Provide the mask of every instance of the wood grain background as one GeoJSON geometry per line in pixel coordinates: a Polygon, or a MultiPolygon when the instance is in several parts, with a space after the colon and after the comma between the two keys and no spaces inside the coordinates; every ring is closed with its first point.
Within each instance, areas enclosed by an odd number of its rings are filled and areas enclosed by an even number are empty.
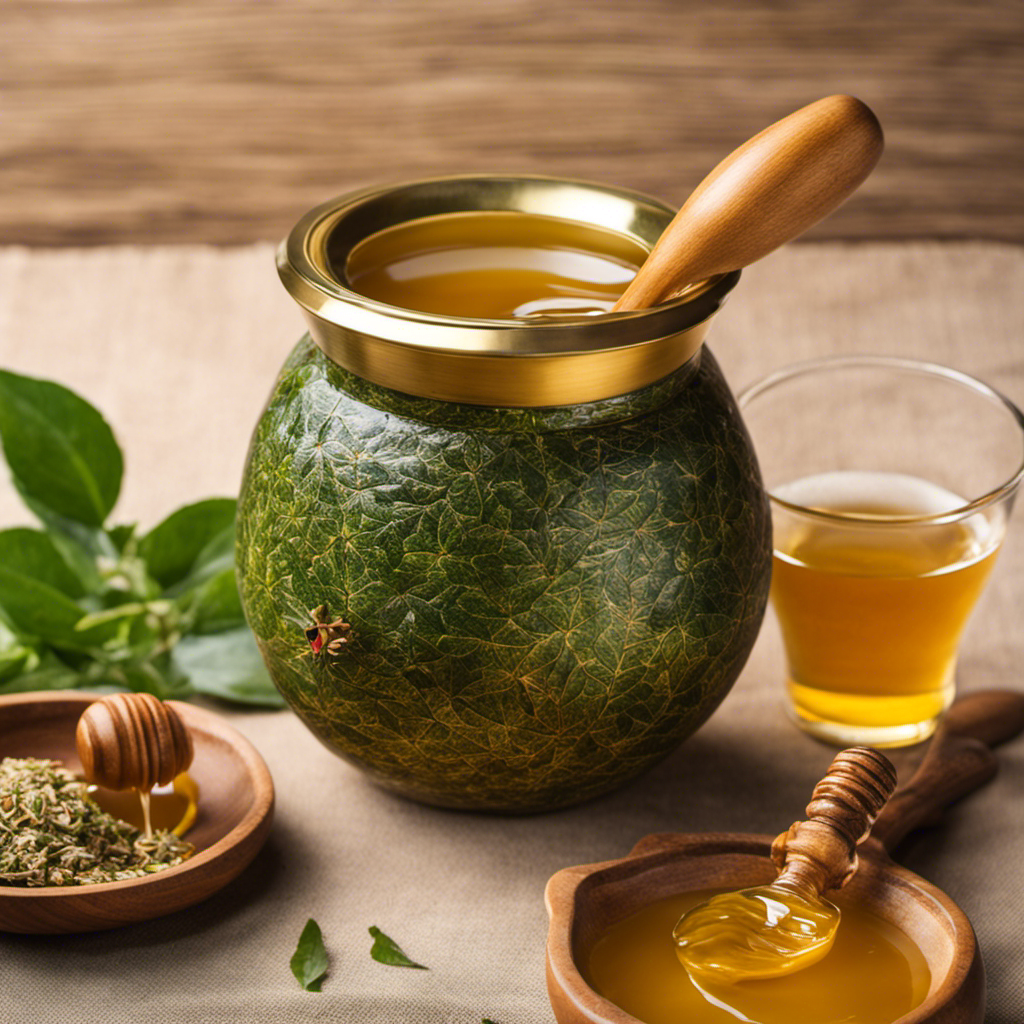
{"type": "Polygon", "coordinates": [[[578,176],[639,188],[676,202],[730,149],[776,118],[823,94],[851,91],[874,106],[887,131],[887,155],[858,196],[811,234],[820,238],[972,237],[1024,241],[1024,4],[1019,0],[762,0],[574,0],[0,0],[0,242],[36,245],[180,242],[240,243],[281,237],[305,209],[337,193],[372,182],[472,170],[520,170],[578,176]]]}

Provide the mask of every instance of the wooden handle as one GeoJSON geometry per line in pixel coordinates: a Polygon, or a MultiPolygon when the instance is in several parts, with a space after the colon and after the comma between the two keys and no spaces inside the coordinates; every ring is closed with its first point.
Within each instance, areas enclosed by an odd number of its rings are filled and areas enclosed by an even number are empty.
{"type": "Polygon", "coordinates": [[[155,786],[167,784],[192,763],[193,749],[190,734],[176,711],[150,694],[134,693],[108,696],[90,705],[80,717],[76,731],[76,746],[87,781],[115,790],[134,788],[147,793],[155,786]]]}
{"type": "Polygon", "coordinates": [[[872,836],[891,852],[907,834],[919,827],[937,821],[947,806],[983,785],[997,773],[997,759],[990,748],[1024,732],[1024,694],[1007,690],[989,690],[968,694],[955,701],[940,724],[919,767],[911,779],[893,796],[873,827],[872,836]]]}
{"type": "Polygon", "coordinates": [[[774,885],[814,895],[844,886],[857,869],[856,847],[868,834],[877,816],[896,787],[896,770],[887,758],[877,751],[866,747],[854,747],[840,752],[814,790],[806,810],[808,820],[794,823],[790,829],[776,838],[772,846],[772,859],[781,872],[774,885]]]}
{"type": "Polygon", "coordinates": [[[674,297],[692,282],[749,265],[794,238],[830,213],[862,183],[880,158],[884,136],[875,115],[861,100],[838,94],[809,104],[763,130],[726,158],[699,184],[656,244],[652,252],[612,311],[643,309],[674,297]]]}

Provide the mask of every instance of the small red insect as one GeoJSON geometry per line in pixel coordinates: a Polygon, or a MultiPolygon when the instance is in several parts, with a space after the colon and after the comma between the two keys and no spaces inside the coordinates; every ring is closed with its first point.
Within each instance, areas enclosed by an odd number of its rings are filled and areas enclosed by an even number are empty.
{"type": "Polygon", "coordinates": [[[351,625],[339,618],[331,621],[326,603],[308,612],[314,624],[305,629],[305,635],[315,656],[325,650],[327,654],[335,657],[339,655],[344,645],[348,643],[351,635],[351,625]]]}

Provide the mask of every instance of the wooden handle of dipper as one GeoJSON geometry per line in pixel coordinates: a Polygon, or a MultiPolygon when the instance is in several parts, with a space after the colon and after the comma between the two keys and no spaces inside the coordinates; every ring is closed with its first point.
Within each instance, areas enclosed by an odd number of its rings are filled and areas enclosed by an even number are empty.
{"type": "Polygon", "coordinates": [[[874,821],[896,787],[896,770],[884,755],[869,747],[853,747],[840,752],[814,790],[806,811],[809,819],[796,823],[774,840],[771,853],[773,862],[782,870],[774,885],[805,892],[811,888],[815,894],[842,887],[856,872],[858,863],[856,847],[868,834],[874,821]]]}
{"type": "Polygon", "coordinates": [[[872,836],[890,853],[908,833],[922,825],[935,823],[948,805],[960,799],[990,780],[997,772],[997,759],[992,748],[1024,732],[1024,693],[1007,690],[982,690],[963,695],[956,700],[945,714],[916,772],[899,790],[888,804],[873,828],[872,836]]]}
{"type": "Polygon", "coordinates": [[[113,694],[91,704],[80,717],[76,732],[76,746],[87,781],[115,790],[137,789],[144,793],[170,782],[192,763],[193,747],[189,732],[174,708],[147,693],[113,694]]]}
{"type": "Polygon", "coordinates": [[[879,159],[883,148],[883,132],[873,112],[862,101],[847,95],[833,95],[807,105],[764,129],[720,162],[697,187],[666,229],[636,276],[613,308],[613,312],[643,309],[671,299],[691,283],[750,265],[794,238],[830,213],[864,181],[879,159]]]}

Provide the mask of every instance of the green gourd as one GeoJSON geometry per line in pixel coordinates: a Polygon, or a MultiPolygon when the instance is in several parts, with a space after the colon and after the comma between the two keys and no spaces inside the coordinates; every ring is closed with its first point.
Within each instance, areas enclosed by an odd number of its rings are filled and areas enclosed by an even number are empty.
{"type": "Polygon", "coordinates": [[[706,348],[663,380],[616,398],[557,408],[495,408],[410,396],[367,381],[330,360],[307,335],[287,360],[254,435],[239,503],[237,556],[244,607],[274,681],[294,711],[326,746],[393,791],[437,805],[508,812],[545,811],[603,794],[655,764],[697,728],[723,699],[748,657],[764,613],[770,570],[770,518],[751,444],[717,363],[706,348]]]}

